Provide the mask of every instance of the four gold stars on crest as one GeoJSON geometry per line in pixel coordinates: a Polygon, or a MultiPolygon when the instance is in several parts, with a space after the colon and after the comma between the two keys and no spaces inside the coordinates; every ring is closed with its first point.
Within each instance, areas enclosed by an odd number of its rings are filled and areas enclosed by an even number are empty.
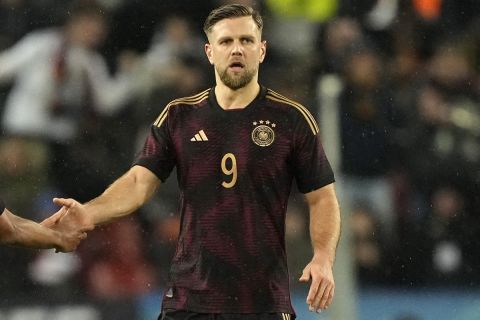
{"type": "Polygon", "coordinates": [[[254,127],[255,126],[259,124],[263,124],[265,123],[267,125],[271,124],[271,128],[272,126],[273,128],[277,126],[276,125],[275,123],[271,123],[269,120],[263,121],[265,120],[259,120],[258,122],[256,121],[253,122],[254,127]]]}

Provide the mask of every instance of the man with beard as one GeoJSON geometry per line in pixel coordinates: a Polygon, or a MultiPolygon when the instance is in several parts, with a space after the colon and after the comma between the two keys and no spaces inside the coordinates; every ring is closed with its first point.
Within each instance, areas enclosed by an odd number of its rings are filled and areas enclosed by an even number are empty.
{"type": "MultiPolygon", "coordinates": [[[[77,247],[81,240],[86,238],[85,230],[77,230],[75,225],[69,230],[52,230],[30,220],[24,219],[14,214],[7,209],[2,199],[0,197],[0,244],[6,244],[39,249],[54,248],[58,251],[65,252],[73,251],[77,247]]],[[[63,227],[68,226],[64,224],[63,227]]]]}
{"type": "Polygon", "coordinates": [[[72,199],[54,199],[55,203],[64,206],[66,213],[55,215],[44,223],[52,225],[75,221],[83,226],[96,225],[108,222],[134,212],[149,199],[176,166],[181,195],[180,200],[181,228],[176,252],[171,265],[169,286],[164,294],[160,319],[295,319],[295,314],[291,304],[285,245],[285,214],[292,182],[295,178],[300,191],[305,194],[309,207],[313,257],[304,269],[300,281],[312,281],[306,301],[311,311],[319,311],[331,305],[334,292],[333,266],[340,227],[340,213],[334,187],[334,176],[321,144],[317,123],[305,107],[258,83],[258,71],[266,52],[266,42],[261,39],[263,22],[260,15],[250,7],[234,4],[214,9],[205,21],[204,30],[208,39],[205,50],[208,59],[215,69],[216,86],[191,97],[176,99],[168,104],[153,123],[143,149],[128,172],[112,184],[103,194],[84,205],[72,199]]]}

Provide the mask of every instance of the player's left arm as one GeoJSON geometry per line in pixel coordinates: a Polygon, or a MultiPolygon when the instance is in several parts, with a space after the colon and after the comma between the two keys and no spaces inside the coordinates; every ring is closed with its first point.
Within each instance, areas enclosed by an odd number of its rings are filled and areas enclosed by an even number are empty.
{"type": "Polygon", "coordinates": [[[321,188],[306,194],[306,199],[309,206],[310,216],[310,232],[313,249],[313,258],[303,271],[300,281],[305,282],[311,281],[310,289],[306,301],[309,306],[311,311],[319,311],[328,307],[332,302],[335,288],[335,284],[333,274],[333,266],[336,254],[336,250],[340,235],[340,210],[333,183],[331,183],[321,188]]]}

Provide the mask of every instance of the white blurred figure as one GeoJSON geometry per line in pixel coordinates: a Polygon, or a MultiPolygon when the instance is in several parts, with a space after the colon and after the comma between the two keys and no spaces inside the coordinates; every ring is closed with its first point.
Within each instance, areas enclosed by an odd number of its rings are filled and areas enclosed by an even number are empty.
{"type": "Polygon", "coordinates": [[[13,81],[14,85],[7,99],[3,124],[7,133],[31,136],[40,136],[60,142],[72,139],[77,133],[78,115],[82,113],[87,102],[97,111],[108,114],[114,112],[123,105],[130,95],[130,80],[121,72],[114,77],[110,76],[106,63],[96,49],[103,41],[107,32],[107,26],[102,8],[92,5],[77,6],[76,11],[72,11],[64,28],[54,28],[32,32],[8,49],[0,53],[0,81],[13,81]]]}
{"type": "Polygon", "coordinates": [[[43,29],[29,33],[11,47],[0,53],[0,81],[14,83],[6,100],[2,124],[4,132],[9,136],[25,138],[35,141],[49,151],[51,156],[50,173],[54,184],[65,193],[77,194],[78,186],[82,184],[77,181],[71,186],[63,186],[62,177],[66,174],[75,174],[75,171],[82,171],[80,154],[94,159],[98,156],[85,150],[78,152],[78,137],[89,136],[88,145],[90,149],[98,144],[99,126],[96,120],[100,117],[111,116],[124,107],[133,97],[133,89],[132,80],[125,69],[132,64],[130,60],[119,66],[119,71],[112,77],[103,56],[97,51],[107,35],[107,20],[103,7],[93,2],[78,2],[69,13],[64,27],[43,29]]]}
{"type": "Polygon", "coordinates": [[[154,35],[149,49],[145,54],[142,60],[141,68],[137,73],[137,83],[144,96],[149,96],[154,91],[162,88],[174,86],[180,88],[188,94],[196,90],[201,77],[196,75],[188,63],[206,62],[202,49],[204,42],[202,38],[191,30],[191,26],[186,18],[179,16],[169,16],[154,35]]]}

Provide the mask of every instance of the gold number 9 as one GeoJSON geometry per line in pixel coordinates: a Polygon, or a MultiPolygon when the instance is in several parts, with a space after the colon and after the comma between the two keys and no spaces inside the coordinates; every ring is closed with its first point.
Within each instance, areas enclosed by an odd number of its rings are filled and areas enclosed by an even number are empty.
{"type": "Polygon", "coordinates": [[[237,167],[236,160],[235,156],[231,153],[228,153],[223,156],[221,163],[221,167],[222,171],[225,175],[232,176],[230,181],[226,183],[226,181],[222,182],[222,186],[226,188],[231,188],[236,184],[237,178],[237,167]],[[230,167],[231,168],[227,168],[227,160],[231,160],[230,167]]]}

